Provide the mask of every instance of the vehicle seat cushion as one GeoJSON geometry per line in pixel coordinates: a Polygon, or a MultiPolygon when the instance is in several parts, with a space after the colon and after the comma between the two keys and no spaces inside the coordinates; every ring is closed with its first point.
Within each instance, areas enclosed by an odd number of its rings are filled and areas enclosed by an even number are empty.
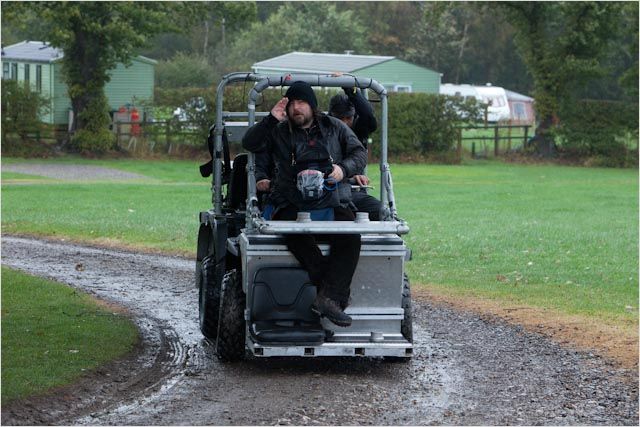
{"type": "Polygon", "coordinates": [[[253,282],[251,309],[251,320],[256,321],[289,320],[314,323],[319,321],[318,316],[311,312],[310,308],[316,296],[316,288],[311,282],[305,269],[295,267],[265,267],[256,272],[253,282]]]}

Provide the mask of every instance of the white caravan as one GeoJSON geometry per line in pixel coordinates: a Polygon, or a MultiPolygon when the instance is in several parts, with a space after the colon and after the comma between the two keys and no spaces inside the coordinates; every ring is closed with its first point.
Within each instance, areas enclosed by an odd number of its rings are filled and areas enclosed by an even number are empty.
{"type": "Polygon", "coordinates": [[[500,87],[495,87],[488,84],[485,86],[475,86],[467,84],[460,85],[445,83],[440,86],[440,94],[452,96],[460,96],[466,99],[472,97],[476,99],[481,103],[488,104],[487,113],[487,120],[490,122],[496,122],[510,119],[510,110],[505,90],[500,87]]]}

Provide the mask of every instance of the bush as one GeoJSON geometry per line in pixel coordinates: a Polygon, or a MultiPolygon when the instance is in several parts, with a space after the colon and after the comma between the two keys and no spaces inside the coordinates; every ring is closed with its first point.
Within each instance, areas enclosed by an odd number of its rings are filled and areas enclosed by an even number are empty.
{"type": "Polygon", "coordinates": [[[3,80],[1,85],[2,107],[1,121],[2,125],[2,141],[3,145],[7,143],[7,137],[11,134],[17,134],[24,143],[28,138],[29,134],[34,134],[44,130],[45,124],[41,122],[40,118],[42,114],[46,114],[49,110],[49,103],[47,99],[38,93],[30,90],[29,86],[13,80],[3,80]]]}
{"type": "Polygon", "coordinates": [[[637,142],[635,147],[629,147],[627,141],[632,140],[638,141],[638,104],[615,101],[589,100],[582,100],[573,103],[564,105],[560,113],[560,123],[556,131],[561,143],[561,150],[565,156],[576,158],[586,158],[589,165],[606,166],[628,166],[634,164],[637,151],[637,142]]]}
{"type": "Polygon", "coordinates": [[[84,123],[84,127],[76,132],[71,139],[71,146],[81,152],[91,152],[100,154],[114,149],[116,140],[115,135],[108,129],[111,122],[108,112],[108,106],[106,96],[102,93],[93,97],[85,109],[79,116],[79,120],[84,123]]]}
{"type": "MultiPolygon", "coordinates": [[[[458,127],[464,123],[473,123],[482,119],[482,106],[474,99],[464,100],[460,98],[434,94],[412,93],[392,93],[389,97],[388,126],[388,152],[390,157],[397,157],[405,159],[416,158],[443,158],[443,154],[452,150],[455,146],[459,133],[458,127]]],[[[379,142],[373,145],[373,156],[380,156],[381,136],[377,133],[372,136],[379,142]]],[[[380,120],[380,107],[378,107],[378,119],[380,120]]]]}
{"type": "Polygon", "coordinates": [[[72,142],[72,146],[79,151],[83,153],[91,152],[99,154],[104,153],[113,149],[115,142],[115,138],[111,131],[107,129],[102,129],[95,131],[84,129],[78,131],[73,135],[72,142]]]}

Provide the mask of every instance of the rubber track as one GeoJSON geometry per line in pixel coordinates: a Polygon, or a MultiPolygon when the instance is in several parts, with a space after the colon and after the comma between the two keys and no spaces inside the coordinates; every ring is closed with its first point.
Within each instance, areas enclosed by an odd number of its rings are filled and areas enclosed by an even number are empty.
{"type": "Polygon", "coordinates": [[[245,296],[240,285],[236,270],[232,270],[224,276],[222,284],[222,289],[220,311],[220,316],[218,324],[218,333],[216,347],[216,353],[218,358],[224,362],[232,362],[242,359],[245,353],[245,322],[244,318],[245,300],[245,296]]]}

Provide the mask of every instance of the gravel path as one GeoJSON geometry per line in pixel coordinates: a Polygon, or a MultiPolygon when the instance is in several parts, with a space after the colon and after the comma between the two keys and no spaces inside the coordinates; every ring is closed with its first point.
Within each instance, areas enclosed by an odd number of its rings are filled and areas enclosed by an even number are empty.
{"type": "Polygon", "coordinates": [[[2,170],[12,172],[33,175],[62,180],[131,180],[148,179],[147,177],[138,174],[105,167],[86,165],[40,163],[27,162],[29,163],[10,164],[2,165],[2,170]]]}
{"type": "Polygon", "coordinates": [[[301,425],[638,425],[638,373],[615,369],[609,362],[596,356],[567,348],[494,318],[484,318],[415,300],[414,327],[416,349],[412,362],[398,365],[375,359],[254,359],[227,365],[219,363],[197,329],[197,292],[193,285],[194,262],[190,260],[99,249],[4,236],[2,240],[2,264],[58,280],[130,308],[143,335],[146,347],[138,355],[117,363],[56,396],[16,403],[2,408],[2,424],[159,425],[199,425],[210,424],[253,425],[295,424],[301,425]]]}

